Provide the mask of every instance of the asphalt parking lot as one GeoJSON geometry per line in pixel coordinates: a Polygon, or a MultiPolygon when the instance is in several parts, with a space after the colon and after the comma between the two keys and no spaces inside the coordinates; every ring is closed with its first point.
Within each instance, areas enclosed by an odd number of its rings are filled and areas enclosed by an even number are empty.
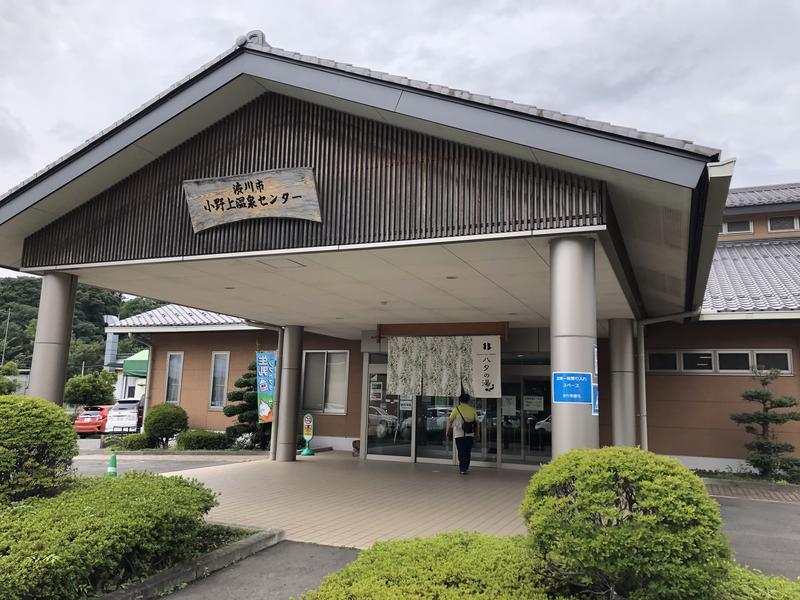
{"type": "MultiPolygon", "coordinates": [[[[117,455],[117,473],[121,474],[133,470],[161,473],[190,470],[230,463],[244,462],[263,459],[266,455],[252,454],[245,455],[229,454],[195,455],[155,454],[131,454],[123,453],[117,455]]],[[[106,473],[110,454],[100,448],[100,439],[96,438],[84,438],[79,440],[79,455],[74,458],[73,463],[79,474],[87,476],[100,476],[106,473]]]]}

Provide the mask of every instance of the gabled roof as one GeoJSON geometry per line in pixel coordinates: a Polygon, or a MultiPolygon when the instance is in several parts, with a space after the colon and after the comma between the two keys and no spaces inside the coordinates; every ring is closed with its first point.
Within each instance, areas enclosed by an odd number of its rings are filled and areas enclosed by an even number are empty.
{"type": "Polygon", "coordinates": [[[800,183],[788,183],[784,184],[748,187],[730,189],[726,203],[726,208],[754,207],[776,205],[794,203],[800,203],[800,183]]]}
{"type": "Polygon", "coordinates": [[[112,326],[107,327],[105,331],[117,333],[190,330],[195,331],[202,329],[214,331],[227,330],[257,329],[258,327],[250,325],[243,319],[210,311],[173,304],[169,304],[122,320],[112,326]]]}
{"type": "Polygon", "coordinates": [[[669,137],[658,133],[644,131],[578,116],[467,91],[387,73],[332,60],[273,47],[266,42],[263,32],[254,31],[237,39],[236,45],[199,68],[136,109],[90,138],[83,143],[0,196],[0,203],[8,196],[82,151],[107,135],[148,110],[173,92],[224,60],[243,46],[264,53],[305,63],[325,67],[352,74],[450,97],[516,112],[561,124],[566,124],[643,141],[710,157],[718,156],[721,150],[697,144],[692,141],[669,137]]]}
{"type": "Polygon", "coordinates": [[[717,248],[704,298],[703,311],[735,313],[761,311],[800,311],[800,238],[739,242],[720,242],[717,248]]]}

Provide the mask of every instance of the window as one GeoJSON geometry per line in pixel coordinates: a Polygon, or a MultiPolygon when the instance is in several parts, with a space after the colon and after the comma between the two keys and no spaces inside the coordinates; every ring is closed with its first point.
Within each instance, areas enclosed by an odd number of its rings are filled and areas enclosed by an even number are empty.
{"type": "Polygon", "coordinates": [[[737,352],[719,351],[717,353],[718,367],[719,371],[726,371],[747,372],[751,372],[750,353],[746,351],[742,352],[737,352]]]}
{"type": "Polygon", "coordinates": [[[335,414],[346,414],[348,363],[348,351],[306,351],[304,355],[303,380],[303,408],[308,411],[335,414]]]}
{"type": "Polygon", "coordinates": [[[649,354],[648,359],[648,368],[652,371],[678,371],[677,353],[673,352],[654,352],[649,354]]]}
{"type": "Polygon", "coordinates": [[[756,368],[760,370],[764,370],[779,369],[787,373],[791,372],[789,353],[785,351],[779,351],[759,352],[755,352],[756,368]]]}
{"type": "Polygon", "coordinates": [[[212,356],[211,383],[209,407],[213,409],[222,409],[225,403],[227,387],[229,358],[230,352],[213,352],[212,356]]]}
{"type": "Polygon", "coordinates": [[[182,373],[183,352],[169,352],[167,355],[167,378],[165,393],[165,400],[167,403],[178,404],[180,399],[180,392],[182,373]]]}
{"type": "Polygon", "coordinates": [[[797,219],[793,216],[780,216],[778,217],[773,217],[769,218],[769,232],[788,231],[797,230],[797,219]]]}
{"type": "Polygon", "coordinates": [[[712,352],[684,352],[682,355],[682,368],[686,371],[713,371],[713,356],[712,352]]]}
{"type": "Polygon", "coordinates": [[[752,233],[752,222],[749,220],[742,220],[740,221],[727,221],[722,223],[722,228],[721,232],[724,234],[752,233]]]}

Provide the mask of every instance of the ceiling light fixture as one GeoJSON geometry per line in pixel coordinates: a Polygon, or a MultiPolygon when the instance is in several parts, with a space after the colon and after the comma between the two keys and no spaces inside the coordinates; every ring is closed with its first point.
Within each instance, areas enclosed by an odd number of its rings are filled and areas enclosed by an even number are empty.
{"type": "Polygon", "coordinates": [[[226,290],[234,290],[235,288],[236,287],[226,286],[223,288],[226,290]]]}
{"type": "Polygon", "coordinates": [[[445,279],[450,280],[455,280],[459,278],[457,276],[449,275],[445,277],[447,278],[445,279]]]}

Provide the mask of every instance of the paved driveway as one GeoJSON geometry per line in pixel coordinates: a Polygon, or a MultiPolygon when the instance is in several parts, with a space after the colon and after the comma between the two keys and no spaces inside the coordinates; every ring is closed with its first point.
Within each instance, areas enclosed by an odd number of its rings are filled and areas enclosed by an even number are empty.
{"type": "MultiPolygon", "coordinates": [[[[202,481],[219,493],[220,505],[211,511],[210,518],[220,522],[285,529],[288,540],[343,547],[368,548],[374,541],[432,535],[442,531],[462,529],[501,535],[525,533],[518,510],[531,472],[475,468],[467,477],[458,476],[453,466],[371,461],[360,461],[347,453],[327,452],[292,463],[279,463],[267,461],[247,462],[194,469],[185,473],[202,481]]],[[[800,504],[741,499],[719,498],[727,532],[740,562],[772,573],[800,577],[800,504]]]]}

